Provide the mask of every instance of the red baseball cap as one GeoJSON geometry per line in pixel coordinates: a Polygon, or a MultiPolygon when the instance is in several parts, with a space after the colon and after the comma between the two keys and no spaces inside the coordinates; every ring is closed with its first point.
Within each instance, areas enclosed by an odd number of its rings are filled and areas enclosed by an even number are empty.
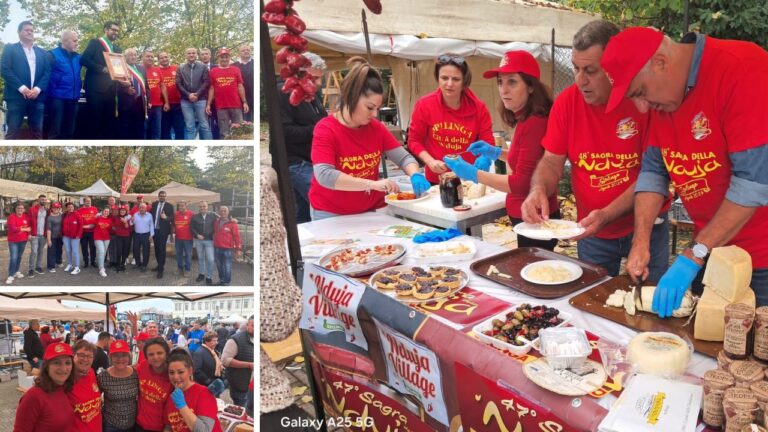
{"type": "Polygon", "coordinates": [[[109,354],[120,353],[130,353],[129,347],[127,343],[124,341],[120,340],[116,340],[110,344],[109,350],[109,354]]]}
{"type": "Polygon", "coordinates": [[[540,68],[538,63],[530,53],[526,51],[509,51],[504,54],[501,60],[499,67],[484,72],[483,77],[487,79],[495,77],[499,74],[506,73],[523,73],[535,77],[536,79],[540,79],[540,68]]]}
{"type": "Polygon", "coordinates": [[[136,336],[135,340],[138,341],[142,341],[150,339],[150,336],[145,332],[141,332],[136,336]]]}
{"type": "Polygon", "coordinates": [[[229,49],[224,47],[225,48],[222,48],[218,51],[217,56],[220,56],[226,54],[226,55],[230,55],[230,51],[229,49]]]}
{"type": "Polygon", "coordinates": [[[61,208],[61,203],[57,202],[55,202],[51,205],[55,208],[61,208]]]}
{"type": "Polygon", "coordinates": [[[662,32],[656,29],[648,27],[629,27],[610,39],[600,61],[601,66],[612,84],[612,89],[606,109],[607,114],[620,104],[621,100],[625,97],[632,80],[651,58],[660,46],[664,36],[662,32]]]}
{"type": "Polygon", "coordinates": [[[47,361],[60,356],[68,356],[73,357],[73,353],[72,348],[67,344],[62,342],[59,342],[48,345],[43,356],[43,360],[47,361]]]}
{"type": "Polygon", "coordinates": [[[137,194],[137,199],[143,199],[144,197],[144,195],[140,194],[138,196],[137,194]]]}

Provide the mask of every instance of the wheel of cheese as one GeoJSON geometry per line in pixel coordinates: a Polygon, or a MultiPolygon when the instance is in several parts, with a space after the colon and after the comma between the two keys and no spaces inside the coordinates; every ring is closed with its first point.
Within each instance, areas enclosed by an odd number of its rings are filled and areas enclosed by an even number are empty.
{"type": "Polygon", "coordinates": [[[667,377],[677,376],[685,372],[691,357],[691,352],[687,342],[675,334],[663,332],[645,332],[637,335],[629,343],[627,352],[629,361],[637,368],[638,372],[667,377]]]}

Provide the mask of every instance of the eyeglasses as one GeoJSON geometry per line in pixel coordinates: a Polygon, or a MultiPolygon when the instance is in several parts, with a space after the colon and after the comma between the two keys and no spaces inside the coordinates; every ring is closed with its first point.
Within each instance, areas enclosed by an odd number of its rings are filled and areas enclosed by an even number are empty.
{"type": "Polygon", "coordinates": [[[95,356],[82,353],[75,353],[75,356],[80,357],[86,359],[94,359],[94,357],[95,356]]]}
{"type": "Polygon", "coordinates": [[[443,64],[454,63],[458,65],[462,65],[466,62],[465,61],[464,57],[460,56],[451,55],[445,54],[441,55],[437,58],[437,59],[439,63],[443,64]]]}

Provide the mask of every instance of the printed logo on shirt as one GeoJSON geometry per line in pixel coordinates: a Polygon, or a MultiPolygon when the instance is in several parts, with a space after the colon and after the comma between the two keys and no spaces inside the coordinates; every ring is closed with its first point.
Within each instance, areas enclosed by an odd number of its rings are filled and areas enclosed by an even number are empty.
{"type": "Polygon", "coordinates": [[[638,134],[638,129],[637,122],[630,117],[621,120],[617,123],[616,132],[617,137],[624,140],[628,139],[638,134]]]}
{"type": "Polygon", "coordinates": [[[710,173],[723,166],[716,159],[717,157],[714,152],[695,152],[689,154],[664,148],[666,149],[662,149],[662,154],[667,171],[672,175],[683,176],[696,179],[706,177],[710,173]]]}
{"type": "Polygon", "coordinates": [[[447,121],[449,122],[440,122],[433,125],[431,129],[431,138],[439,145],[447,150],[456,151],[462,151],[470,144],[473,132],[464,125],[459,123],[447,121]]]}
{"type": "Polygon", "coordinates": [[[374,176],[378,169],[381,159],[381,151],[378,151],[362,155],[344,156],[339,157],[337,164],[340,166],[342,171],[354,177],[361,178],[366,178],[374,176]]]}
{"type": "Polygon", "coordinates": [[[691,121],[691,132],[694,139],[700,141],[702,140],[711,134],[711,130],[709,127],[709,121],[702,111],[695,115],[691,121]]]}
{"type": "Polygon", "coordinates": [[[587,152],[581,152],[576,166],[590,173],[590,186],[602,192],[621,185],[630,182],[630,170],[639,167],[640,161],[639,153],[623,153],[603,152],[599,153],[587,152]]]}
{"type": "Polygon", "coordinates": [[[700,179],[691,180],[682,184],[678,185],[673,182],[673,185],[683,201],[690,201],[702,196],[711,191],[707,181],[704,177],[700,179]]]}
{"type": "MultiPolygon", "coordinates": [[[[82,403],[78,403],[74,405],[74,412],[79,416],[81,421],[87,424],[91,422],[100,414],[101,410],[101,395],[93,399],[82,403]]],[[[94,383],[95,390],[98,394],[98,388],[94,383]]]]}
{"type": "MultiPolygon", "coordinates": [[[[180,412],[177,409],[172,412],[168,413],[167,418],[173,432],[184,432],[189,431],[189,429],[181,416],[180,412]]],[[[194,413],[194,410],[191,411],[194,413]]]]}

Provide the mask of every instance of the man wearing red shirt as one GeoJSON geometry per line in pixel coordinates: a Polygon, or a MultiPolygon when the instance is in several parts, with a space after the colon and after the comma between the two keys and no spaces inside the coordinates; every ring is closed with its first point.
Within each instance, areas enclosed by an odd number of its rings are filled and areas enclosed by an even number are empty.
{"type": "Polygon", "coordinates": [[[174,132],[173,139],[180,140],[184,140],[185,128],[183,114],[181,110],[181,96],[176,86],[176,82],[177,66],[170,63],[170,55],[166,52],[161,52],[158,57],[159,59],[159,70],[161,78],[167,92],[167,96],[166,103],[163,108],[161,139],[168,140],[172,139],[171,130],[174,132]]]}
{"type": "Polygon", "coordinates": [[[80,243],[83,259],[83,268],[87,268],[90,265],[96,268],[96,250],[93,235],[96,219],[98,215],[98,208],[91,206],[91,198],[86,196],[83,200],[83,206],[77,209],[83,220],[83,234],[80,243]]]}
{"type": "Polygon", "coordinates": [[[26,212],[23,203],[17,202],[15,209],[15,213],[10,215],[7,220],[7,239],[9,247],[10,256],[9,263],[9,275],[5,284],[12,284],[15,278],[23,279],[24,275],[20,271],[21,259],[28,239],[32,230],[30,218],[26,212]]]}
{"type": "Polygon", "coordinates": [[[223,139],[229,136],[231,124],[243,122],[243,112],[248,113],[250,109],[247,102],[242,76],[238,68],[230,65],[230,51],[226,48],[221,48],[218,53],[219,61],[219,67],[209,70],[211,86],[210,85],[206,109],[207,115],[212,115],[211,109],[212,103],[216,108],[220,134],[223,139]]]}
{"type": "MultiPolygon", "coordinates": [[[[611,276],[618,276],[622,258],[628,255],[632,241],[634,186],[639,175],[643,144],[648,124],[646,115],[640,114],[628,100],[610,114],[604,111],[611,89],[611,85],[599,62],[610,37],[620,31],[615,25],[601,19],[584,25],[574,36],[572,60],[575,72],[575,84],[562,92],[555,101],[549,116],[547,132],[542,142],[545,152],[534,173],[529,194],[521,207],[523,220],[530,223],[541,223],[550,213],[548,196],[557,190],[566,159],[570,161],[572,172],[572,186],[576,201],[579,223],[586,231],[576,238],[579,259],[605,267],[611,276]]],[[[665,209],[656,213],[659,218],[653,229],[650,280],[657,281],[667,268],[669,256],[668,220],[665,209]]]]}
{"type": "Polygon", "coordinates": [[[144,52],[142,59],[144,68],[146,72],[147,88],[149,95],[148,102],[147,139],[159,140],[161,138],[163,107],[168,104],[168,97],[167,90],[163,82],[160,69],[154,65],[154,54],[149,50],[144,52]]]}
{"type": "Polygon", "coordinates": [[[47,206],[48,200],[45,194],[40,194],[37,202],[28,209],[32,229],[29,240],[31,248],[30,249],[28,277],[33,278],[36,274],[43,274],[42,265],[42,259],[45,252],[47,230],[45,229],[47,217],[49,213],[47,206]]]}
{"type": "Polygon", "coordinates": [[[239,258],[241,252],[242,244],[237,223],[229,217],[229,209],[225,206],[221,206],[219,212],[219,217],[214,224],[214,250],[215,260],[219,275],[220,281],[218,285],[223,286],[228,286],[231,282],[231,276],[233,256],[239,258]]]}
{"type": "Polygon", "coordinates": [[[75,420],[70,432],[102,432],[101,393],[98,387],[95,373],[92,367],[96,350],[93,344],[84,340],[80,340],[73,346],[74,358],[73,373],[75,377],[75,383],[71,391],[67,393],[71,408],[74,410],[75,420]]]}
{"type": "Polygon", "coordinates": [[[662,277],[654,294],[653,309],[661,317],[669,316],[680,303],[685,292],[698,277],[711,249],[726,245],[738,245],[751,255],[753,269],[751,283],[759,306],[768,305],[768,246],[763,235],[768,229],[768,175],[764,162],[768,156],[768,124],[765,107],[759,101],[768,99],[768,52],[755,44],[741,41],[716,39],[702,34],[688,33],[678,44],[656,29],[635,27],[626,29],[612,38],[600,63],[614,83],[607,110],[630,98],[640,111],[649,111],[653,130],[644,157],[635,197],[635,241],[627,263],[628,272],[636,279],[645,273],[648,260],[648,234],[655,215],[661,206],[671,180],[695,226],[693,240],[662,277]]]}
{"type": "Polygon", "coordinates": [[[178,271],[179,275],[183,277],[185,272],[191,272],[192,252],[193,240],[190,223],[194,213],[188,210],[186,201],[179,201],[177,209],[174,218],[174,224],[172,227],[172,232],[175,237],[175,248],[178,271]]]}

